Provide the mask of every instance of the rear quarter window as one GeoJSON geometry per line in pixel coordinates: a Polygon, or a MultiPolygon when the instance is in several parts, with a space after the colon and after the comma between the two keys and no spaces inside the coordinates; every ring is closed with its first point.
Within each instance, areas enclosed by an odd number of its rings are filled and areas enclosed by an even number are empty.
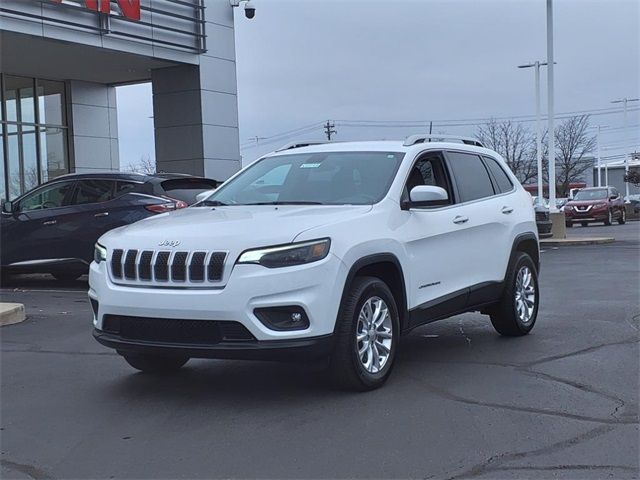
{"type": "Polygon", "coordinates": [[[501,165],[498,162],[498,161],[490,157],[483,157],[487,166],[493,177],[497,185],[499,193],[507,192],[513,189],[513,184],[501,165]]]}
{"type": "Polygon", "coordinates": [[[167,196],[191,204],[195,203],[198,194],[205,191],[215,189],[220,184],[217,181],[208,179],[194,178],[185,177],[185,178],[172,179],[161,182],[161,186],[167,196]]]}

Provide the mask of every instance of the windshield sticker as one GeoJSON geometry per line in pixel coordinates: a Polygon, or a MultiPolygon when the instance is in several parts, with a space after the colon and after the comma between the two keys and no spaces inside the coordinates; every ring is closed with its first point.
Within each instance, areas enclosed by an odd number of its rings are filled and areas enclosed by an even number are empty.
{"type": "Polygon", "coordinates": [[[301,164],[300,168],[317,168],[322,164],[320,163],[304,163],[306,164],[301,164]]]}

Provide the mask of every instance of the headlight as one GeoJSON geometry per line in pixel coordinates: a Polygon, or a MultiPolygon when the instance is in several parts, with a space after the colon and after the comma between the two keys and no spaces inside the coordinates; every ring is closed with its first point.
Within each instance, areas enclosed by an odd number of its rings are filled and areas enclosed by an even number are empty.
{"type": "Polygon", "coordinates": [[[106,261],[107,257],[107,251],[106,247],[103,246],[98,243],[95,244],[94,255],[94,260],[96,263],[100,263],[102,261],[106,261]]]}
{"type": "Polygon", "coordinates": [[[319,261],[327,256],[330,246],[330,238],[297,243],[281,246],[277,246],[246,251],[241,254],[237,262],[239,264],[258,264],[270,268],[274,268],[298,265],[319,261]]]}
{"type": "Polygon", "coordinates": [[[595,205],[594,208],[602,208],[607,206],[607,204],[605,203],[599,203],[595,205]]]}
{"type": "Polygon", "coordinates": [[[564,206],[565,210],[571,210],[574,208],[570,205],[566,205],[564,206]]]}

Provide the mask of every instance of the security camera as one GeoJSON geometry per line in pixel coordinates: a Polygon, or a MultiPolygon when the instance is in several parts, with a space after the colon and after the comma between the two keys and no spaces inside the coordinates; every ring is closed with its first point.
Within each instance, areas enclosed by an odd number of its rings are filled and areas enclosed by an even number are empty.
{"type": "Polygon", "coordinates": [[[254,5],[249,1],[248,0],[245,4],[244,9],[246,18],[251,19],[253,19],[255,16],[256,9],[254,5]]]}

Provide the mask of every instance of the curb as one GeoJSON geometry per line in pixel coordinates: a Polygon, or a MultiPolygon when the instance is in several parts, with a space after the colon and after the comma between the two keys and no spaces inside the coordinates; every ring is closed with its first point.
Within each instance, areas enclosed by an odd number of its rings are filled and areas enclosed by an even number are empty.
{"type": "Polygon", "coordinates": [[[568,246],[591,245],[607,244],[615,242],[615,238],[611,237],[601,237],[581,238],[577,238],[555,239],[554,238],[544,239],[539,239],[540,246],[568,246]]]}
{"type": "Polygon", "coordinates": [[[20,323],[26,319],[25,309],[23,304],[13,303],[0,303],[0,326],[3,326],[20,323]]]}

